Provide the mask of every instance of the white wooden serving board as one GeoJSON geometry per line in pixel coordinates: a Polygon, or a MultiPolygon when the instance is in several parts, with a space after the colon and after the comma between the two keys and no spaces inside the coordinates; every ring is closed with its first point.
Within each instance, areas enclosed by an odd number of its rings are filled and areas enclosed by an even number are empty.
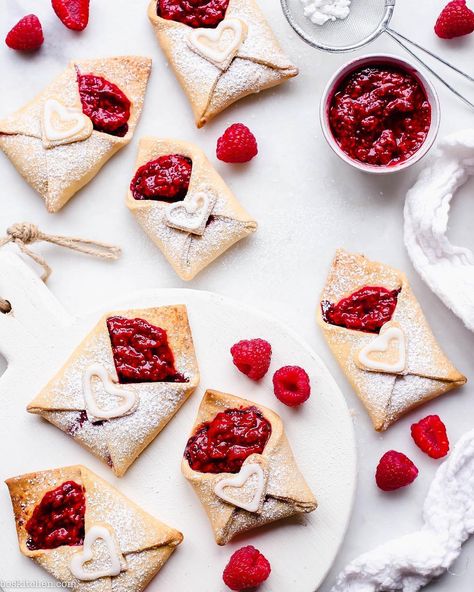
{"type": "MultiPolygon", "coordinates": [[[[271,578],[261,587],[261,592],[313,592],[319,587],[333,562],[344,536],[351,512],[356,480],[356,451],[351,417],[341,392],[319,357],[293,333],[273,318],[216,294],[182,289],[156,290],[135,293],[110,304],[106,309],[78,317],[66,312],[48,289],[19,257],[4,251],[0,255],[0,295],[11,302],[13,309],[8,315],[0,314],[0,352],[7,358],[8,368],[0,380],[0,480],[27,472],[79,463],[84,464],[114,484],[145,509],[184,533],[186,539],[148,589],[152,592],[188,591],[203,592],[227,592],[220,575],[231,553],[244,544],[253,544],[267,556],[272,566],[271,578]],[[26,405],[62,364],[103,313],[114,309],[147,307],[178,303],[187,305],[201,373],[201,385],[178,414],[121,479],[116,478],[107,467],[52,425],[25,411],[26,405]],[[292,520],[283,521],[251,533],[224,547],[216,546],[202,505],[180,472],[180,460],[199,404],[206,387],[245,397],[272,408],[281,415],[299,465],[316,495],[320,506],[313,514],[292,520]],[[232,363],[229,349],[238,339],[263,337],[273,345],[273,358],[269,373],[258,385],[238,372],[232,363]],[[288,364],[299,364],[308,371],[312,382],[311,399],[298,409],[287,408],[274,398],[271,380],[275,369],[288,364]]],[[[7,486],[0,487],[0,581],[30,580],[48,582],[48,575],[19,553],[7,486]]]]}

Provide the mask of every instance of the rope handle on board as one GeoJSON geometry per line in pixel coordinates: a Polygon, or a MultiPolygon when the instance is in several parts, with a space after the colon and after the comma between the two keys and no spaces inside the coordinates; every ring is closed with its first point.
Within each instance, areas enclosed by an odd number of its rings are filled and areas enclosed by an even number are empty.
{"type": "MultiPolygon", "coordinates": [[[[106,260],[117,260],[121,254],[121,248],[106,243],[75,237],[69,237],[58,235],[50,235],[42,232],[36,225],[29,223],[18,223],[9,227],[6,232],[6,236],[0,240],[0,247],[10,243],[16,244],[19,247],[20,251],[37,263],[43,270],[41,278],[45,283],[53,271],[43,257],[32,250],[27,246],[42,241],[57,245],[78,252],[106,260]]],[[[11,304],[6,300],[0,297],[0,312],[5,314],[11,311],[11,304]]]]}

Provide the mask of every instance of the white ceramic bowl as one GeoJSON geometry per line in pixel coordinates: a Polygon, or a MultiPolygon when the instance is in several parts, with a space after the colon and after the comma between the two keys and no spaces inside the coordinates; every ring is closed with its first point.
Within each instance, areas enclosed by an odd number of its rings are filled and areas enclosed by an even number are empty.
{"type": "Polygon", "coordinates": [[[328,143],[335,153],[343,160],[360,171],[377,174],[385,174],[397,172],[406,169],[422,159],[428,152],[433,145],[439,131],[440,119],[440,107],[438,95],[432,83],[411,63],[394,55],[388,54],[369,54],[355,59],[340,68],[329,81],[323,93],[320,106],[320,119],[323,133],[328,143]],[[431,126],[425,141],[418,151],[405,161],[397,165],[387,166],[365,164],[353,159],[340,148],[332,133],[328,114],[331,101],[340,84],[350,73],[370,64],[383,64],[394,65],[415,76],[424,88],[431,107],[431,126]]]}

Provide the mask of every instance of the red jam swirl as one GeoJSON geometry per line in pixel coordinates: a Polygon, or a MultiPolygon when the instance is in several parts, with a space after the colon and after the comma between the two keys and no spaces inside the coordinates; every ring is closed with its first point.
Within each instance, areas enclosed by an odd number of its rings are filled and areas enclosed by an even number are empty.
{"type": "Polygon", "coordinates": [[[229,0],[158,0],[157,5],[157,15],[165,19],[179,22],[194,28],[206,27],[207,28],[215,28],[224,19],[229,2],[229,0]]]}
{"type": "Polygon", "coordinates": [[[165,201],[170,203],[180,201],[184,199],[188,191],[192,169],[192,162],[189,158],[176,154],[162,156],[141,166],[137,171],[130,185],[130,189],[135,200],[154,200],[165,201]]]}
{"type": "Polygon", "coordinates": [[[130,117],[131,104],[129,100],[119,87],[103,78],[92,74],[78,74],[78,81],[79,91],[83,112],[91,119],[94,129],[98,131],[121,137],[125,136],[128,131],[128,121],[130,117]]]}
{"type": "Polygon", "coordinates": [[[39,504],[35,508],[31,517],[26,524],[26,530],[29,536],[26,543],[29,550],[54,549],[63,546],[78,546],[83,544],[85,532],[85,514],[86,504],[84,487],[73,481],[67,481],[55,489],[46,493],[39,504]]]}
{"type": "Polygon", "coordinates": [[[176,370],[174,356],[169,346],[166,331],[149,323],[145,319],[135,318],[131,319],[117,316],[107,318],[107,323],[115,366],[120,383],[155,382],[187,382],[186,378],[176,370]]]}
{"type": "Polygon", "coordinates": [[[383,325],[391,320],[396,307],[400,290],[388,290],[383,287],[366,286],[347,297],[342,299],[336,304],[331,303],[327,301],[323,301],[321,305],[324,321],[330,324],[339,326],[354,330],[372,333],[378,333],[383,325]]]}
{"type": "Polygon", "coordinates": [[[186,447],[184,455],[191,469],[204,473],[238,473],[247,457],[254,453],[261,454],[271,434],[271,424],[256,407],[229,409],[217,414],[211,422],[204,423],[188,441],[186,447]]]}
{"type": "Polygon", "coordinates": [[[424,89],[416,77],[403,69],[387,65],[374,65],[357,70],[346,77],[340,84],[332,99],[328,112],[330,126],[334,137],[342,150],[353,159],[370,165],[383,166],[394,166],[407,160],[419,150],[427,138],[431,123],[431,107],[424,89]]]}

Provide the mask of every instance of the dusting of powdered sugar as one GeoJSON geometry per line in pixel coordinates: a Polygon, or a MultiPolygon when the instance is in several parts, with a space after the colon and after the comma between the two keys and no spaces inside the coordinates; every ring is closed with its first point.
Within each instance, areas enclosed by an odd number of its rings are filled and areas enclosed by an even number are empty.
{"type": "MultiPolygon", "coordinates": [[[[186,460],[183,460],[184,474],[192,483],[208,514],[219,544],[225,544],[238,534],[293,515],[310,512],[316,509],[317,503],[302,474],[299,469],[281,424],[281,419],[273,413],[267,413],[265,409],[250,401],[229,395],[216,393],[205,395],[201,410],[206,407],[206,396],[212,396],[212,409],[217,410],[222,406],[222,410],[252,406],[257,407],[272,426],[272,433],[262,453],[250,455],[243,465],[244,467],[256,462],[261,465],[267,478],[263,502],[258,512],[251,512],[226,502],[215,493],[216,486],[222,478],[235,477],[235,474],[225,473],[216,474],[199,472],[191,470],[186,460]]],[[[206,412],[197,419],[194,430],[204,421],[211,421],[218,414],[214,412],[210,418],[206,412]]]]}
{"type": "Polygon", "coordinates": [[[256,3],[243,0],[230,0],[225,18],[237,18],[243,21],[247,27],[247,36],[238,50],[236,56],[224,73],[215,65],[191,49],[188,43],[188,37],[191,29],[182,23],[175,23],[171,26],[158,17],[155,25],[159,39],[163,42],[169,59],[174,68],[179,74],[179,79],[193,106],[198,120],[207,115],[215,114],[243,96],[265,89],[284,81],[288,77],[296,74],[297,70],[282,51],[272,31],[256,3]]]}
{"type": "MultiPolygon", "coordinates": [[[[81,550],[81,547],[63,546],[53,550],[30,553],[34,560],[46,570],[72,590],[96,592],[104,590],[104,585],[113,592],[142,592],[146,587],[151,577],[155,575],[167,560],[172,550],[180,541],[180,535],[142,510],[112,486],[87,469],[78,466],[42,472],[14,478],[15,491],[22,491],[19,495],[11,495],[16,514],[20,509],[22,516],[29,517],[45,493],[54,489],[66,481],[73,480],[84,487],[86,501],[85,524],[86,531],[94,525],[104,526],[111,532],[122,555],[122,573],[116,577],[87,582],[81,582],[74,578],[69,567],[72,556],[81,550]]],[[[94,568],[97,564],[107,566],[107,559],[101,548],[94,549],[94,568]]],[[[19,523],[20,529],[19,534],[20,540],[24,540],[26,533],[23,528],[23,523],[19,523]]]]}
{"type": "Polygon", "coordinates": [[[386,265],[371,262],[363,257],[338,250],[320,301],[334,303],[365,286],[381,286],[391,290],[400,290],[395,311],[392,320],[400,326],[405,336],[407,351],[407,363],[405,371],[401,374],[394,374],[368,371],[360,368],[355,361],[359,351],[370,344],[377,336],[373,334],[345,329],[327,324],[324,331],[345,372],[352,380],[356,389],[373,415],[384,418],[384,429],[395,421],[405,412],[424,401],[449,390],[449,382],[454,371],[453,367],[440,348],[407,281],[401,273],[386,265]],[[340,352],[346,352],[342,358],[340,352]]]}
{"type": "MultiPolygon", "coordinates": [[[[148,443],[152,441],[174,415],[195,387],[197,369],[194,356],[187,348],[173,347],[177,342],[186,342],[186,336],[177,334],[177,327],[161,327],[167,330],[170,346],[175,355],[176,370],[183,375],[187,382],[152,382],[126,384],[126,388],[136,394],[139,402],[136,410],[128,415],[96,423],[88,422],[83,387],[83,379],[86,369],[95,363],[103,366],[111,377],[116,380],[116,372],[109,338],[104,318],[99,325],[99,331],[93,331],[84,341],[35,401],[34,412],[39,413],[52,423],[71,436],[120,473],[123,473],[148,443]]],[[[96,376],[92,381],[93,392],[99,407],[107,409],[116,403],[107,393],[96,376]]],[[[154,324],[154,316],[145,309],[132,313],[154,324]]],[[[117,314],[130,317],[128,310],[117,314]]]]}
{"type": "Polygon", "coordinates": [[[229,214],[231,206],[225,197],[219,195],[207,225],[202,236],[196,235],[168,226],[166,219],[166,211],[167,205],[161,202],[150,203],[148,208],[134,210],[135,215],[145,231],[159,247],[176,270],[193,275],[202,269],[235,243],[249,234],[256,229],[256,223],[251,220],[245,221],[233,218],[229,214]]]}
{"type": "Polygon", "coordinates": [[[0,122],[0,146],[27,182],[43,196],[49,211],[57,211],[86,183],[90,180],[92,171],[97,172],[111,156],[130,141],[143,105],[144,95],[150,69],[151,61],[144,58],[122,57],[72,63],[33,100],[17,112],[0,122]],[[132,103],[131,115],[128,123],[129,127],[127,134],[122,138],[94,130],[89,138],[46,149],[43,145],[41,125],[45,103],[52,99],[59,101],[64,107],[82,110],[77,80],[77,71],[103,76],[123,90],[132,103]]]}
{"type": "Polygon", "coordinates": [[[300,0],[304,6],[304,15],[308,18],[315,24],[320,26],[325,24],[329,21],[344,20],[349,16],[350,12],[351,0],[300,0]]]}

